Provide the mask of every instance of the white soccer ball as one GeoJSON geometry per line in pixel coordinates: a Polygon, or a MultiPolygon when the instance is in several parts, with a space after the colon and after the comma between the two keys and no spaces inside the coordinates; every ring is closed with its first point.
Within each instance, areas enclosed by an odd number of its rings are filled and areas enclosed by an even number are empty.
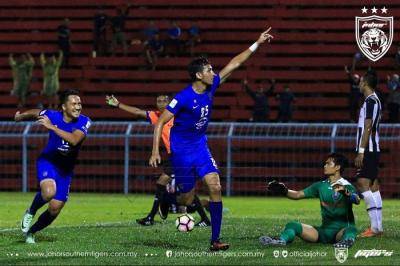
{"type": "Polygon", "coordinates": [[[194,219],[191,215],[187,214],[180,215],[182,216],[177,217],[175,224],[178,231],[183,232],[188,232],[194,229],[194,219]]]}

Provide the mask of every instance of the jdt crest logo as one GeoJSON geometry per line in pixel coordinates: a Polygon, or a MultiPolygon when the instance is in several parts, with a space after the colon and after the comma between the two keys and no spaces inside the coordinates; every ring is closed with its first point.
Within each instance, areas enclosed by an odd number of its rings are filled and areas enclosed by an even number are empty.
{"type": "Polygon", "coordinates": [[[348,256],[348,248],[335,248],[335,257],[339,263],[343,263],[347,260],[348,256]]]}
{"type": "MultiPolygon", "coordinates": [[[[359,48],[362,53],[369,59],[374,62],[378,60],[384,56],[389,49],[392,43],[393,37],[393,16],[387,17],[375,15],[370,16],[362,17],[355,16],[355,30],[356,40],[359,48]]],[[[383,14],[387,14],[388,9],[384,6],[381,10],[374,7],[370,9],[372,14],[379,14],[376,12],[380,11],[382,15],[383,14]]],[[[364,6],[361,10],[363,14],[368,14],[368,9],[364,6]]]]}

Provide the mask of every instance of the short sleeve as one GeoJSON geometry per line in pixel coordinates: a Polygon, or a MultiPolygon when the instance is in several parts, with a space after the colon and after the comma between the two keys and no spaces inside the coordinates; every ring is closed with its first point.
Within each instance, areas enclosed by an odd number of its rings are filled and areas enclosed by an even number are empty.
{"type": "Polygon", "coordinates": [[[355,187],[354,186],[350,184],[351,185],[345,185],[345,187],[348,191],[352,193],[356,193],[357,191],[355,187]]]}
{"type": "Polygon", "coordinates": [[[307,198],[315,198],[319,197],[319,182],[315,183],[314,183],[308,187],[303,190],[306,199],[307,198]]]}
{"type": "Polygon", "coordinates": [[[149,123],[153,125],[157,123],[158,119],[158,117],[154,111],[146,111],[147,121],[148,119],[149,123]]]}
{"type": "Polygon", "coordinates": [[[39,116],[47,115],[50,111],[51,110],[44,109],[39,112],[39,116]]]}
{"type": "Polygon", "coordinates": [[[366,104],[366,114],[365,118],[368,119],[372,119],[373,117],[374,108],[376,103],[376,101],[372,99],[368,98],[370,99],[367,99],[366,104]]]}
{"type": "Polygon", "coordinates": [[[91,121],[89,118],[85,117],[85,118],[79,121],[76,129],[82,131],[85,135],[86,136],[87,136],[89,128],[90,128],[92,122],[91,121]]]}
{"type": "Polygon", "coordinates": [[[50,121],[54,123],[55,122],[55,118],[57,111],[52,110],[48,109],[44,109],[39,112],[39,116],[44,116],[44,115],[48,117],[50,120],[50,121]]]}
{"type": "Polygon", "coordinates": [[[182,93],[178,93],[175,97],[169,104],[166,108],[169,111],[175,115],[176,114],[184,107],[184,97],[182,93]]]}
{"type": "Polygon", "coordinates": [[[146,111],[146,121],[147,121],[151,124],[152,124],[150,118],[150,114],[149,116],[150,111],[146,111]]]}
{"type": "Polygon", "coordinates": [[[220,78],[219,74],[216,74],[213,79],[213,84],[211,86],[210,90],[212,94],[213,95],[214,95],[217,89],[220,85],[220,78]]]}

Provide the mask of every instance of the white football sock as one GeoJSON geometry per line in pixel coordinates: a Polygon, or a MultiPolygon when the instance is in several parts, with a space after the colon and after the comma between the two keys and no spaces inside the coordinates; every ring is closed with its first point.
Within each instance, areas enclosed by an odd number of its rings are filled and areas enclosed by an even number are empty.
{"type": "Polygon", "coordinates": [[[372,190],[369,190],[362,193],[362,195],[363,195],[369,217],[370,218],[371,226],[372,231],[376,233],[377,232],[379,231],[378,220],[378,216],[377,207],[374,196],[373,195],[371,191],[372,190]]]}
{"type": "Polygon", "coordinates": [[[382,198],[379,190],[377,191],[372,193],[375,200],[377,209],[378,217],[378,227],[379,231],[383,231],[382,216],[382,198]]]}

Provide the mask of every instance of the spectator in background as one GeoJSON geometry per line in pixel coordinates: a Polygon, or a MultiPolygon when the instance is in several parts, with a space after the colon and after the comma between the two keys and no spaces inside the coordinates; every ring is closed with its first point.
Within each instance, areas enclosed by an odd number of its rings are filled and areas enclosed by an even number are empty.
{"type": "Polygon", "coordinates": [[[150,65],[152,70],[155,70],[158,58],[163,52],[164,50],[164,42],[159,38],[159,34],[155,34],[152,39],[149,40],[144,43],[147,63],[150,65]]]}
{"type": "Polygon", "coordinates": [[[350,115],[350,121],[353,122],[355,121],[359,107],[361,97],[360,88],[359,90],[360,76],[357,74],[353,74],[355,65],[354,63],[351,71],[349,70],[347,64],[344,68],[346,73],[348,77],[348,81],[350,85],[349,103],[350,115]]]}
{"type": "Polygon", "coordinates": [[[377,69],[375,69],[370,66],[369,66],[367,70],[367,74],[378,76],[378,74],[376,70],[377,69]]]}
{"type": "Polygon", "coordinates": [[[18,99],[18,108],[24,107],[26,102],[26,98],[28,93],[32,76],[33,69],[35,62],[33,57],[29,54],[22,54],[17,61],[13,58],[13,54],[9,54],[9,63],[12,69],[13,79],[13,88],[10,95],[15,95],[18,99]]]}
{"type": "Polygon", "coordinates": [[[43,53],[40,56],[40,62],[42,67],[43,73],[43,89],[41,94],[45,96],[45,105],[50,109],[57,109],[57,93],[60,87],[59,82],[59,69],[62,64],[63,60],[63,53],[60,49],[59,54],[57,59],[54,54],[47,59],[47,61],[43,53]]]}
{"type": "Polygon", "coordinates": [[[398,69],[400,68],[400,45],[397,46],[397,51],[395,55],[395,68],[398,69]]]}
{"type": "Polygon", "coordinates": [[[400,98],[400,86],[399,75],[395,74],[394,74],[391,79],[389,75],[387,78],[388,82],[387,83],[387,87],[389,91],[389,96],[388,94],[387,100],[389,116],[389,122],[392,123],[398,123],[399,121],[400,98]]]}
{"type": "Polygon", "coordinates": [[[248,80],[244,79],[242,83],[243,88],[246,92],[252,98],[254,102],[253,113],[252,121],[255,122],[265,122],[269,121],[269,106],[268,97],[273,95],[275,87],[275,80],[271,80],[271,84],[270,89],[266,91],[265,86],[260,82],[258,85],[258,89],[256,92],[252,91],[248,84],[248,80]]]}
{"type": "Polygon", "coordinates": [[[170,55],[179,56],[181,52],[181,37],[182,33],[180,28],[176,22],[177,21],[171,21],[170,26],[167,31],[168,38],[166,42],[166,51],[167,55],[170,55]]]}
{"type": "Polygon", "coordinates": [[[356,64],[362,60],[365,59],[364,55],[359,51],[358,51],[354,54],[353,58],[353,62],[352,69],[354,69],[356,64]]]}
{"type": "Polygon", "coordinates": [[[400,87],[400,83],[399,76],[398,74],[393,74],[391,78],[389,74],[387,77],[387,87],[389,91],[395,90],[400,87]]]}
{"type": "Polygon", "coordinates": [[[113,57],[115,54],[115,50],[117,45],[122,45],[123,49],[124,56],[126,56],[128,47],[125,34],[125,26],[127,17],[129,13],[130,5],[129,3],[127,7],[118,7],[116,10],[116,16],[112,17],[111,20],[112,31],[113,33],[111,48],[113,57]]]}
{"type": "Polygon", "coordinates": [[[293,111],[292,104],[295,100],[295,97],[290,88],[287,84],[284,87],[284,91],[278,94],[276,97],[279,101],[279,108],[278,119],[276,119],[280,122],[290,122],[292,119],[292,115],[293,111]]]}
{"type": "Polygon", "coordinates": [[[145,28],[143,32],[145,39],[145,40],[149,41],[149,40],[153,39],[156,34],[159,34],[159,29],[155,24],[154,20],[150,20],[147,27],[145,28]]]}
{"type": "Polygon", "coordinates": [[[69,62],[71,46],[71,41],[70,36],[71,34],[69,26],[71,21],[67,18],[65,18],[62,24],[57,28],[58,40],[58,44],[59,48],[63,53],[63,67],[68,68],[69,68],[69,62]]]}
{"type": "Polygon", "coordinates": [[[188,47],[190,56],[193,57],[194,55],[194,47],[201,42],[200,33],[200,29],[197,25],[196,23],[193,23],[191,27],[188,30],[188,39],[186,43],[186,47],[188,47]]]}
{"type": "Polygon", "coordinates": [[[96,57],[97,55],[102,56],[106,55],[108,52],[108,45],[106,35],[106,27],[108,19],[108,18],[103,9],[99,8],[94,18],[94,30],[93,51],[93,57],[96,57]]]}

